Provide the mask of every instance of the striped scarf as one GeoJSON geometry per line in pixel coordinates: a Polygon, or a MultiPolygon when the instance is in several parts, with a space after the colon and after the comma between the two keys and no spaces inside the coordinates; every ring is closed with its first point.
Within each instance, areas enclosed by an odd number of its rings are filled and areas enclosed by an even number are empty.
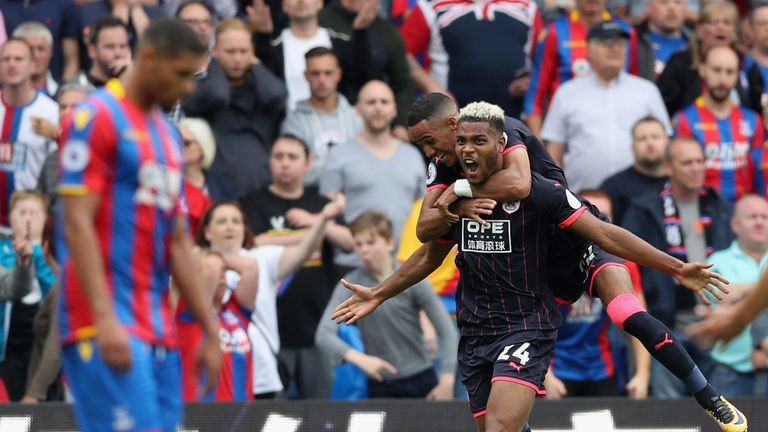
{"type": "MultiPolygon", "coordinates": [[[[684,239],[684,234],[678,208],[671,192],[671,183],[667,182],[662,189],[660,193],[660,197],[663,207],[663,222],[666,240],[668,245],[667,253],[683,261],[688,261],[687,252],[684,239]]],[[[702,188],[699,193],[699,222],[704,229],[706,249],[706,257],[715,252],[712,246],[712,219],[706,212],[707,207],[706,202],[707,192],[705,188],[702,188]]]]}

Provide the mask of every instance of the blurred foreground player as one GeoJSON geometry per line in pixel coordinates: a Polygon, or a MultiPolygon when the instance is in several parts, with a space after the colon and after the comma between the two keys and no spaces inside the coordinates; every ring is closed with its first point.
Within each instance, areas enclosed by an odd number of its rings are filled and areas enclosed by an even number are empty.
{"type": "MultiPolygon", "coordinates": [[[[703,263],[686,264],[652,247],[627,231],[599,220],[569,191],[558,182],[546,179],[534,172],[528,198],[496,205],[483,223],[465,217],[452,227],[448,238],[426,244],[409,259],[399,271],[372,290],[342,280],[355,294],[336,309],[333,318],[340,322],[353,323],[376,309],[380,304],[426,276],[440,264],[455,242],[460,243],[457,263],[462,273],[457,293],[458,321],[462,336],[459,351],[459,363],[463,380],[469,392],[471,408],[481,431],[519,431],[523,429],[536,395],[545,394],[542,385],[552,353],[556,331],[561,322],[547,278],[542,278],[539,263],[547,259],[551,225],[572,231],[612,250],[619,250],[619,244],[632,245],[640,263],[678,274],[683,285],[712,288],[707,284],[720,285],[716,275],[706,270],[703,263]]],[[[503,111],[486,103],[463,109],[458,123],[456,154],[468,181],[479,186],[502,169],[505,144],[503,111]]],[[[628,317],[636,312],[628,308],[623,313],[628,317]]]]}
{"type": "Polygon", "coordinates": [[[75,414],[83,432],[117,430],[174,432],[182,417],[180,361],[168,297],[170,273],[190,313],[202,324],[206,337],[197,356],[198,373],[202,367],[208,377],[218,377],[220,366],[218,327],[211,313],[210,296],[205,295],[185,225],[181,199],[182,173],[181,139],[159,107],[171,104],[194,89],[194,75],[205,63],[207,51],[189,27],[180,22],[165,20],[151,24],[142,40],[133,69],[121,81],[113,80],[77,107],[65,123],[60,160],[62,172],[59,187],[64,209],[58,222],[64,237],[58,240],[62,264],[60,310],[63,368],[75,399],[75,414]]]}

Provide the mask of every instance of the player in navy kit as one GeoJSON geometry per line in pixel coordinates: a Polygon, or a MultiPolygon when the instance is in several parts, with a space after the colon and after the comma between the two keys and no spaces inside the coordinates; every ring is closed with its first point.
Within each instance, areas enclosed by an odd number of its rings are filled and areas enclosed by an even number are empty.
{"type": "MultiPolygon", "coordinates": [[[[415,103],[409,115],[409,130],[414,141],[422,147],[428,156],[434,156],[428,171],[428,190],[424,200],[417,233],[423,242],[435,239],[447,231],[450,224],[459,218],[454,213],[460,213],[480,219],[497,202],[506,202],[527,197],[526,183],[532,171],[568,186],[562,169],[556,165],[541,143],[522,122],[508,117],[504,119],[505,148],[504,153],[504,169],[495,174],[484,184],[470,186],[460,179],[460,171],[453,148],[457,123],[457,108],[453,101],[441,94],[433,93],[424,96],[415,103]],[[464,188],[463,193],[487,199],[456,203],[470,208],[469,215],[465,210],[452,212],[448,209],[458,197],[455,191],[457,184],[464,188]]],[[[556,298],[562,303],[570,303],[579,298],[584,291],[601,299],[612,321],[642,342],[651,355],[685,383],[689,391],[706,412],[715,418],[722,430],[729,432],[746,430],[746,422],[739,422],[741,413],[711,387],[680,343],[665,344],[658,350],[657,345],[668,338],[675,339],[670,330],[646,311],[635,295],[629,274],[620,259],[591,242],[567,232],[556,232],[552,240],[556,247],[550,255],[548,276],[556,298]]],[[[634,261],[638,261],[632,249],[624,248],[621,255],[634,261]]],[[[595,216],[603,216],[585,200],[581,200],[595,216]]],[[[704,302],[703,293],[697,292],[704,302]]]]}
{"type": "MultiPolygon", "coordinates": [[[[673,273],[687,286],[705,287],[709,284],[720,285],[704,264],[686,264],[654,248],[625,230],[606,223],[593,216],[577,198],[560,183],[533,173],[530,194],[526,199],[495,205],[483,223],[462,217],[440,241],[426,244],[405,263],[397,273],[373,289],[342,282],[356,294],[337,308],[333,318],[340,322],[352,323],[373,311],[382,302],[407,288],[409,284],[422,279],[438,266],[455,242],[459,244],[457,262],[461,275],[457,295],[458,321],[462,336],[459,349],[459,361],[463,381],[469,393],[471,406],[480,430],[521,430],[532,407],[535,396],[544,392],[542,385],[550,360],[557,328],[561,320],[545,273],[552,226],[573,231],[615,249],[620,242],[636,249],[640,263],[673,273]]],[[[488,179],[502,170],[504,117],[501,109],[489,104],[477,104],[463,109],[458,126],[456,150],[462,169],[472,186],[482,186],[488,179]]]]}

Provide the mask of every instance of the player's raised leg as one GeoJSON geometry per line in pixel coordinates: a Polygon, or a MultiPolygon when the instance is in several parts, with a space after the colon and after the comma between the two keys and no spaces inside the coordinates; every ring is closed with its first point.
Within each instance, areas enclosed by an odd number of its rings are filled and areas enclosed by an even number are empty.
{"type": "Polygon", "coordinates": [[[710,385],[690,356],[667,326],[648,313],[634,293],[629,273],[624,266],[597,266],[601,269],[594,276],[595,283],[594,290],[607,308],[607,313],[614,323],[641,342],[652,356],[671,372],[685,383],[687,389],[696,399],[699,404],[718,424],[723,432],[747,432],[748,425],[746,417],[710,385]]]}

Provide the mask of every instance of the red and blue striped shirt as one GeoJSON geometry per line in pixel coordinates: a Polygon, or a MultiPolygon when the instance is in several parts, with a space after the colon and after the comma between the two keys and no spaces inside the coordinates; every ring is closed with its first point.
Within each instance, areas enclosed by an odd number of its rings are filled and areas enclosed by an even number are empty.
{"type": "MultiPolygon", "coordinates": [[[[65,122],[59,162],[61,174],[58,190],[61,195],[98,195],[100,199],[94,223],[106,275],[106,285],[112,297],[117,318],[130,334],[150,344],[171,347],[176,347],[174,327],[168,299],[171,239],[177,219],[183,212],[181,203],[182,171],[181,140],[177,131],[157,106],[146,112],[128,99],[119,81],[113,80],[78,106],[65,122]]],[[[92,312],[79,281],[60,228],[57,248],[62,266],[59,322],[62,342],[67,343],[93,337],[95,333],[92,312]]],[[[63,215],[59,212],[58,227],[63,228],[63,215]]]]}
{"type": "MultiPolygon", "coordinates": [[[[564,83],[576,77],[586,76],[591,70],[587,57],[587,34],[589,30],[580,19],[578,11],[573,11],[570,15],[551,22],[539,36],[535,52],[530,84],[524,101],[524,113],[528,115],[543,116],[558,87],[564,83]]],[[[628,23],[620,18],[612,17],[608,12],[604,12],[603,19],[618,23],[629,33],[630,37],[625,68],[630,73],[637,74],[637,36],[633,27],[628,23]]]]}
{"type": "Polygon", "coordinates": [[[222,357],[222,367],[215,388],[208,394],[198,397],[197,392],[200,383],[194,376],[196,353],[205,337],[202,327],[194,319],[188,311],[181,311],[177,314],[178,334],[182,363],[183,397],[184,401],[245,401],[253,398],[252,389],[252,347],[247,331],[252,311],[239,304],[235,296],[231,295],[218,315],[220,346],[222,357]]]}
{"type": "Polygon", "coordinates": [[[730,115],[726,118],[718,118],[705,105],[704,100],[701,96],[692,104],[677,113],[674,119],[674,132],[676,136],[692,137],[702,145],[705,161],[705,185],[716,190],[725,198],[733,202],[746,193],[755,192],[765,194],[766,177],[764,172],[768,155],[764,151],[764,125],[759,115],[750,109],[734,105],[730,115]]]}

